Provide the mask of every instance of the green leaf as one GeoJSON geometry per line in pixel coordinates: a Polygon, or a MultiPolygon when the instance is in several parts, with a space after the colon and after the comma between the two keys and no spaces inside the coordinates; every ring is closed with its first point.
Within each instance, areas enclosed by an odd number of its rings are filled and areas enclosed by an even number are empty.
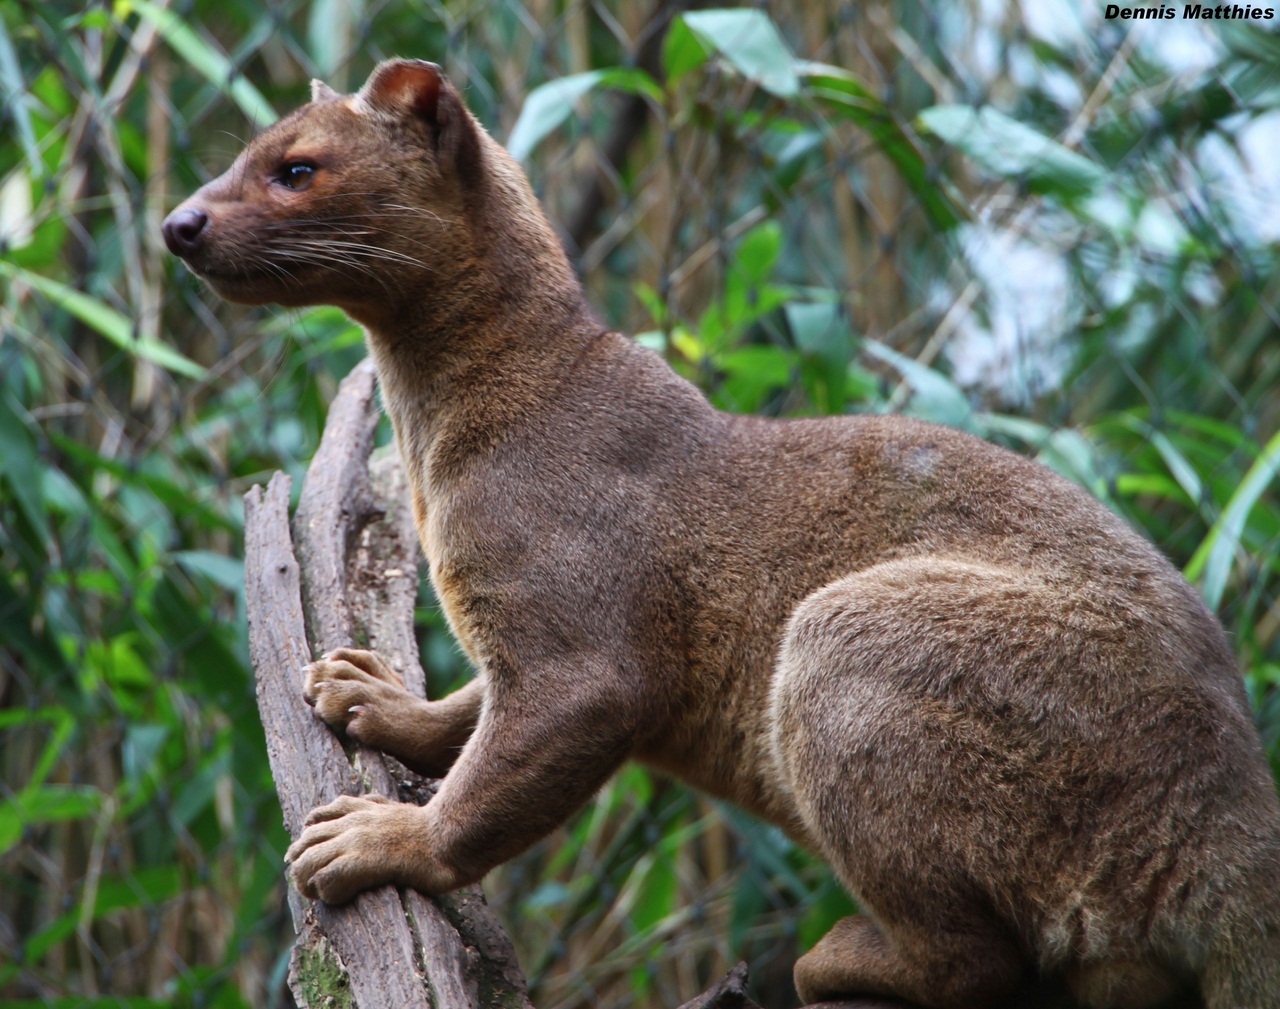
{"type": "Polygon", "coordinates": [[[270,104],[213,43],[202,38],[175,13],[148,0],[117,0],[115,10],[117,17],[124,21],[133,10],[155,25],[160,34],[179,55],[195,70],[230,97],[258,129],[274,123],[278,116],[270,104]]]}
{"type": "Polygon", "coordinates": [[[717,356],[716,364],[727,373],[715,396],[723,406],[735,412],[752,412],[758,409],[767,394],[790,385],[795,361],[792,353],[781,347],[765,345],[743,347],[717,356]]]}
{"type": "Polygon", "coordinates": [[[1101,166],[1059,144],[1030,127],[987,106],[979,108],[965,105],[940,105],[923,110],[918,117],[922,125],[937,136],[959,149],[991,173],[1003,178],[1026,179],[1032,191],[1057,193],[1067,196],[1083,196],[1105,184],[1106,175],[1101,166]]]}
{"type": "Polygon", "coordinates": [[[661,91],[645,71],[635,68],[613,68],[592,71],[566,76],[539,86],[529,93],[508,139],[507,149],[518,161],[525,161],[538,144],[572,115],[576,103],[594,89],[600,87],[647,95],[657,100],[662,99],[661,91]]]}
{"type": "Polygon", "coordinates": [[[576,102],[598,85],[603,76],[603,71],[598,70],[563,77],[539,86],[528,94],[518,119],[508,139],[507,146],[509,153],[519,161],[525,161],[539,142],[570,117],[576,102]]]}
{"type": "Polygon", "coordinates": [[[781,252],[783,240],[782,229],[777,221],[767,220],[749,231],[739,243],[734,255],[733,279],[752,286],[764,283],[772,272],[781,252]]]}
{"type": "Polygon", "coordinates": [[[29,593],[17,591],[9,578],[0,578],[0,638],[9,648],[22,654],[24,661],[43,672],[60,676],[68,674],[70,670],[67,658],[58,647],[47,622],[38,626],[34,618],[39,606],[29,593]]]}
{"type": "Polygon", "coordinates": [[[787,322],[794,341],[808,363],[807,376],[811,381],[815,371],[821,383],[817,389],[810,380],[810,395],[822,413],[842,413],[846,402],[847,373],[853,354],[852,336],[837,302],[790,302],[785,307],[787,322]]]}
{"type": "Polygon", "coordinates": [[[130,354],[156,364],[172,372],[199,379],[205,376],[207,370],[160,342],[152,339],[134,339],[134,326],[127,317],[100,301],[55,280],[0,260],[0,274],[23,282],[130,354]]]}
{"type": "Polygon", "coordinates": [[[28,725],[40,722],[49,722],[56,725],[71,722],[71,717],[65,709],[57,707],[47,707],[38,709],[12,708],[0,710],[0,731],[10,729],[16,726],[28,725]]]}
{"type": "MultiPolygon", "coordinates": [[[[125,908],[158,904],[183,892],[184,881],[177,865],[164,865],[138,869],[126,877],[106,877],[99,881],[90,914],[91,920],[98,920],[107,914],[125,908]]],[[[86,912],[82,906],[76,906],[31,936],[23,945],[22,958],[26,963],[37,963],[55,946],[74,932],[86,912]]],[[[10,969],[0,968],[0,986],[8,983],[18,972],[16,966],[10,969]]],[[[77,1009],[90,1003],[76,1002],[77,1009]]],[[[0,1006],[14,1004],[0,1002],[0,1006]]]]}
{"type": "Polygon", "coordinates": [[[310,9],[307,24],[307,40],[309,52],[315,64],[317,72],[323,77],[334,73],[348,56],[353,21],[363,13],[363,4],[349,0],[315,0],[310,9]]]}
{"type": "Polygon", "coordinates": [[[44,500],[41,495],[40,464],[35,440],[27,426],[12,409],[4,396],[0,394],[0,477],[4,477],[19,507],[38,534],[47,539],[49,535],[49,527],[44,500]]]}
{"type": "Polygon", "coordinates": [[[662,61],[667,87],[674,87],[683,76],[705,63],[713,51],[711,47],[703,42],[685,23],[683,17],[676,17],[672,22],[664,40],[662,61]]]}
{"type": "Polygon", "coordinates": [[[798,931],[800,947],[805,949],[810,948],[818,941],[841,919],[857,912],[857,906],[842,887],[828,872],[817,895],[799,924],[798,931]]]}
{"type": "Polygon", "coordinates": [[[788,324],[796,344],[804,353],[825,358],[831,357],[843,358],[843,365],[847,365],[851,355],[851,349],[848,329],[841,314],[839,304],[832,302],[819,302],[815,303],[791,302],[784,308],[788,324]]]}
{"type": "Polygon", "coordinates": [[[112,689],[117,703],[123,703],[130,693],[145,691],[154,685],[155,677],[151,669],[138,653],[133,644],[136,633],[131,631],[105,640],[90,641],[85,650],[85,663],[91,666],[101,681],[112,689]]]}
{"type": "Polygon", "coordinates": [[[649,859],[642,859],[637,865],[637,871],[641,873],[641,880],[629,918],[636,932],[643,933],[651,929],[671,914],[676,907],[677,883],[674,860],[668,851],[660,849],[649,859]]]}
{"type": "Polygon", "coordinates": [[[1207,605],[1215,610],[1220,606],[1232,564],[1241,546],[1241,539],[1247,519],[1258,501],[1280,474],[1280,433],[1276,433],[1268,443],[1233,494],[1226,507],[1184,569],[1184,573],[1189,580],[1195,581],[1203,577],[1202,593],[1207,605]]]}
{"type": "Polygon", "coordinates": [[[914,412],[923,418],[953,427],[963,428],[972,422],[972,410],[968,399],[960,388],[946,376],[876,341],[867,340],[862,344],[867,353],[889,364],[898,370],[913,392],[912,403],[914,412]]]}
{"type": "Polygon", "coordinates": [[[5,854],[21,840],[24,827],[24,820],[15,808],[8,804],[0,803],[0,855],[5,854]]]}
{"type": "Polygon", "coordinates": [[[241,561],[208,551],[192,551],[175,551],[171,557],[188,570],[204,575],[221,587],[237,593],[243,590],[244,582],[244,565],[241,561]]]}
{"type": "Polygon", "coordinates": [[[239,532],[242,528],[242,523],[235,521],[224,512],[192,498],[190,489],[144,471],[140,471],[99,455],[90,448],[52,430],[49,434],[50,441],[62,452],[95,472],[103,472],[125,484],[135,484],[149,489],[174,516],[193,517],[208,528],[219,528],[239,532]]]}
{"type": "Polygon", "coordinates": [[[892,111],[854,74],[841,68],[802,60],[795,65],[805,84],[805,92],[825,110],[849,119],[867,132],[879,148],[893,163],[938,228],[948,230],[965,218],[956,202],[938,182],[915,143],[902,129],[892,111]]]}
{"type": "Polygon", "coordinates": [[[572,893],[566,885],[556,880],[548,880],[537,887],[522,903],[522,910],[542,912],[567,906],[572,898],[572,893]]]}
{"type": "Polygon", "coordinates": [[[18,137],[32,178],[39,179],[44,175],[44,165],[39,152],[31,116],[26,97],[27,90],[15,48],[2,19],[0,19],[0,94],[4,99],[2,105],[13,119],[18,137]]]}
{"type": "Polygon", "coordinates": [[[1164,415],[1169,429],[1186,429],[1198,432],[1223,443],[1230,450],[1238,449],[1246,445],[1247,439],[1245,433],[1228,423],[1215,418],[1174,410],[1167,410],[1164,415]]]}
{"type": "Polygon", "coordinates": [[[62,514],[83,518],[90,515],[93,509],[83,491],[60,469],[45,468],[41,475],[41,492],[47,507],[62,514]]]}
{"type": "Polygon", "coordinates": [[[1193,504],[1199,503],[1203,494],[1203,483],[1194,467],[1182,452],[1164,432],[1154,427],[1148,422],[1135,416],[1126,414],[1119,417],[1119,421],[1123,426],[1140,434],[1154,447],[1174,478],[1193,504]]]}
{"type": "Polygon", "coordinates": [[[185,827],[189,826],[194,818],[212,804],[218,783],[226,774],[225,760],[218,758],[203,767],[177,790],[172,809],[172,817],[175,822],[185,827]]]}
{"type": "Polygon", "coordinates": [[[161,752],[170,734],[170,727],[162,724],[131,724],[126,731],[123,749],[123,767],[126,780],[131,783],[138,784],[155,768],[161,752]]]}
{"type": "Polygon", "coordinates": [[[82,819],[98,812],[102,804],[102,793],[90,786],[47,785],[24,790],[12,799],[0,803],[0,855],[19,841],[25,827],[37,824],[82,819]]]}
{"type": "Polygon", "coordinates": [[[1197,472],[1182,453],[1165,434],[1152,428],[1149,439],[1167,465],[1171,474],[1194,505],[1201,500],[1203,492],[1202,482],[1197,472]]]}
{"type": "Polygon", "coordinates": [[[69,712],[64,709],[56,709],[58,716],[53,722],[53,732],[43,748],[39,759],[31,772],[25,787],[25,791],[30,791],[36,788],[42,787],[70,742],[76,730],[76,722],[69,712]]]}
{"type": "MultiPolygon", "coordinates": [[[[794,189],[806,175],[806,168],[811,159],[816,160],[822,158],[827,138],[821,130],[803,128],[786,138],[774,157],[772,175],[780,200],[793,194],[794,189]]],[[[775,115],[772,120],[771,128],[782,138],[789,121],[775,115]]]]}
{"type": "Polygon", "coordinates": [[[1187,499],[1184,490],[1171,478],[1162,474],[1147,474],[1121,473],[1116,476],[1114,482],[1117,494],[1123,497],[1152,497],[1175,501],[1185,504],[1187,499]]]}
{"type": "Polygon", "coordinates": [[[704,43],[714,49],[746,77],[779,98],[794,98],[799,94],[800,85],[795,66],[796,62],[773,22],[763,11],[752,9],[720,9],[685,13],[679,20],[704,43]]]}

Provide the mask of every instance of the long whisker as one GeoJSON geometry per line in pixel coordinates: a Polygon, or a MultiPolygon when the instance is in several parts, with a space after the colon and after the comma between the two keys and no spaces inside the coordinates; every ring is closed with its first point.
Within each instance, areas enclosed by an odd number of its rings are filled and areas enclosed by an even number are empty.
{"type": "Polygon", "coordinates": [[[327,263],[343,266],[349,266],[370,276],[374,276],[376,272],[371,267],[364,263],[349,262],[346,258],[338,256],[327,250],[321,248],[309,249],[297,247],[281,251],[281,255],[285,256],[290,262],[306,262],[316,264],[327,263]]]}
{"type": "MultiPolygon", "coordinates": [[[[349,255],[363,257],[370,260],[377,260],[414,266],[433,272],[437,272],[424,261],[396,250],[391,250],[371,245],[328,238],[317,238],[299,237],[278,246],[274,251],[285,255],[290,249],[305,249],[334,252],[341,251],[349,255]]],[[[334,257],[337,262],[345,261],[334,257]]]]}
{"type": "MultiPolygon", "coordinates": [[[[299,226],[323,227],[327,234],[334,234],[352,237],[371,236],[379,233],[377,229],[369,229],[338,227],[332,227],[333,222],[357,217],[375,218],[381,215],[367,214],[328,219],[320,218],[295,218],[288,221],[266,221],[261,226],[262,230],[288,234],[291,241],[299,238],[295,233],[299,226]]],[[[398,236],[402,239],[429,251],[435,251],[430,243],[407,236],[398,236]]],[[[424,262],[415,260],[415,265],[430,269],[424,262]]],[[[318,236],[302,236],[312,240],[325,240],[318,236]]],[[[384,250],[393,253],[395,250],[384,250]]]]}
{"type": "Polygon", "coordinates": [[[377,283],[390,295],[391,290],[383,275],[366,264],[338,256],[323,248],[308,249],[294,248],[287,250],[278,250],[283,255],[287,255],[290,261],[305,265],[326,266],[330,265],[356,271],[366,276],[372,281],[377,283]]]}

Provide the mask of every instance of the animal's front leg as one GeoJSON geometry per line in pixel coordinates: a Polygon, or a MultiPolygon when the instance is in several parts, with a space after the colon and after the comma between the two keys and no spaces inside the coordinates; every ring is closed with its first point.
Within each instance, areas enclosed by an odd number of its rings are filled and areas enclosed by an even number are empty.
{"type": "Polygon", "coordinates": [[[491,676],[486,703],[479,724],[434,798],[424,808],[373,797],[343,797],[311,813],[307,827],[287,852],[295,882],[302,894],[341,904],[361,890],[388,883],[441,893],[473,882],[562,823],[616,770],[631,750],[637,707],[614,673],[584,661],[567,670],[523,670],[519,676],[491,676]]]}
{"type": "Polygon", "coordinates": [[[343,796],[324,806],[318,807],[307,817],[305,829],[286,854],[295,884],[303,895],[332,904],[346,903],[360,891],[386,884],[410,886],[425,892],[444,892],[461,885],[444,865],[431,858],[432,843],[427,807],[395,802],[380,795],[343,796]]]}
{"type": "Polygon", "coordinates": [[[485,691],[484,678],[479,676],[443,699],[431,702],[408,693],[399,674],[375,651],[340,647],[305,668],[304,696],[319,717],[354,740],[394,756],[411,769],[431,777],[441,777],[446,773],[476,726],[485,691]]]}

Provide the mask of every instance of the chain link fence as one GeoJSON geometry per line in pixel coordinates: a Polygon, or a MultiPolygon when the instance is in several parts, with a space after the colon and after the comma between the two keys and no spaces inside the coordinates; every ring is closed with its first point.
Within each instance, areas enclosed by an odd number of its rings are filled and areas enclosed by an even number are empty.
{"type": "MultiPolygon", "coordinates": [[[[335,311],[248,310],[220,303],[163,251],[157,226],[168,208],[226,167],[255,128],[304,100],[311,77],[354,91],[378,59],[395,55],[438,60],[500,141],[523,127],[528,168],[602,318],[660,351],[725,409],[788,415],[870,410],[910,412],[998,439],[1069,474],[1138,524],[1199,584],[1232,633],[1270,752],[1280,736],[1280,500],[1278,496],[1280,41],[1275,22],[1107,21],[1103,4],[845,0],[759,6],[729,19],[698,2],[601,0],[130,0],[88,5],[10,0],[0,12],[0,734],[0,1004],[20,1006],[286,1006],[287,925],[280,858],[285,845],[248,673],[241,582],[242,493],[277,468],[303,473],[337,381],[363,354],[360,332],[335,311]]],[[[852,906],[823,867],[747,817],[630,767],[572,823],[488,880],[489,899],[509,925],[538,1006],[677,1006],[739,958],[749,958],[760,1003],[792,1005],[791,962],[852,906]]],[[[424,659],[437,692],[468,675],[425,588],[420,613],[424,659]]]]}

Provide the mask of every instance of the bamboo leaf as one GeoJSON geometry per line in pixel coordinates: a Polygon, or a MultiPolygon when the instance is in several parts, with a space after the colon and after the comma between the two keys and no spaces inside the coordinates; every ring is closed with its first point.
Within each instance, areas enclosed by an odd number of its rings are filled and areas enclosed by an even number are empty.
{"type": "Polygon", "coordinates": [[[1220,606],[1232,565],[1241,546],[1241,539],[1248,517],[1263,494],[1280,475],[1280,433],[1276,433],[1268,443],[1259,457],[1250,468],[1184,570],[1188,580],[1196,581],[1203,577],[1202,594],[1208,606],[1215,610],[1220,606]]]}
{"type": "Polygon", "coordinates": [[[277,118],[276,112],[263,96],[213,43],[202,38],[173,12],[149,0],[117,0],[116,13],[122,20],[133,10],[155,25],[160,34],[179,55],[208,80],[231,97],[255,126],[261,128],[274,122],[277,118]]]}
{"type": "Polygon", "coordinates": [[[0,1009],[173,1009],[175,1002],[170,999],[159,1000],[144,997],[106,996],[91,997],[79,996],[70,996],[55,998],[11,999],[0,1000],[0,1009]]]}
{"type": "Polygon", "coordinates": [[[175,373],[198,379],[203,378],[206,373],[204,368],[159,341],[134,338],[134,326],[127,317],[100,301],[53,279],[0,260],[0,274],[23,282],[124,350],[137,357],[149,361],[175,373]]]}
{"type": "Polygon", "coordinates": [[[508,139],[507,146],[509,153],[518,160],[525,161],[537,145],[571,116],[577,102],[598,86],[632,93],[648,95],[656,100],[661,100],[661,91],[645,71],[631,68],[613,68],[570,75],[539,86],[529,93],[508,139]]]}
{"type": "Polygon", "coordinates": [[[35,131],[25,97],[26,87],[13,43],[5,27],[4,21],[0,18],[0,93],[5,99],[3,106],[13,119],[18,137],[33,178],[41,178],[44,174],[44,167],[36,141],[35,131]]]}
{"type": "Polygon", "coordinates": [[[40,493],[41,488],[39,477],[41,467],[36,440],[24,422],[5,399],[0,395],[0,476],[5,479],[18,505],[32,527],[43,539],[49,536],[49,524],[44,501],[40,493]]]}
{"type": "Polygon", "coordinates": [[[342,0],[315,0],[311,7],[307,22],[307,37],[308,47],[318,73],[325,78],[335,73],[348,55],[353,24],[363,13],[363,4],[342,0]]]}
{"type": "Polygon", "coordinates": [[[704,64],[712,53],[712,48],[701,40],[686,24],[682,17],[678,17],[673,20],[664,40],[662,62],[667,86],[672,87],[689,72],[704,64]]]}
{"type": "Polygon", "coordinates": [[[233,592],[243,591],[244,581],[244,562],[205,550],[174,551],[172,558],[188,570],[204,575],[223,588],[233,592]]]}
{"type": "Polygon", "coordinates": [[[1156,428],[1146,421],[1137,417],[1127,415],[1120,418],[1122,425],[1146,438],[1155,449],[1168,468],[1172,476],[1194,505],[1201,500],[1203,493],[1203,482],[1194,467],[1184,454],[1163,431],[1156,428]]]}
{"type": "Polygon", "coordinates": [[[896,369],[911,388],[917,414],[935,422],[962,428],[969,424],[973,412],[968,399],[962,390],[946,376],[885,345],[873,340],[865,340],[863,346],[867,353],[889,364],[896,369]]]}
{"type": "MultiPolygon", "coordinates": [[[[185,881],[178,866],[170,864],[137,869],[127,877],[107,877],[99,882],[91,918],[95,921],[114,911],[142,905],[154,905],[183,893],[185,881]]],[[[81,907],[77,906],[31,936],[24,944],[24,959],[30,962],[39,962],[56,944],[74,933],[83,913],[81,907]]],[[[6,980],[6,974],[0,971],[0,984],[6,980]]],[[[77,1006],[89,1005],[89,1002],[76,1002],[77,1006]]]]}
{"type": "Polygon", "coordinates": [[[1007,116],[988,106],[979,108],[965,105],[939,105],[924,110],[918,115],[922,126],[963,152],[994,175],[1006,178],[1025,178],[1033,191],[1058,193],[1069,196],[1085,195],[1100,187],[1107,178],[1100,166],[1022,123],[1007,116]]]}
{"type": "Polygon", "coordinates": [[[0,803],[0,855],[16,844],[27,825],[82,819],[96,813],[102,805],[102,793],[89,786],[48,785],[25,789],[11,800],[0,803]]]}
{"type": "Polygon", "coordinates": [[[681,16],[682,23],[701,41],[721,55],[742,74],[776,96],[783,98],[795,98],[800,90],[799,78],[795,68],[796,62],[773,22],[763,11],[754,9],[726,9],[689,12],[681,16]]]}
{"type": "Polygon", "coordinates": [[[894,163],[937,227],[946,231],[960,223],[965,217],[945,188],[939,184],[916,145],[899,124],[888,107],[854,74],[841,68],[802,60],[795,65],[804,82],[806,94],[828,111],[848,119],[865,130],[884,154],[894,163]]]}

